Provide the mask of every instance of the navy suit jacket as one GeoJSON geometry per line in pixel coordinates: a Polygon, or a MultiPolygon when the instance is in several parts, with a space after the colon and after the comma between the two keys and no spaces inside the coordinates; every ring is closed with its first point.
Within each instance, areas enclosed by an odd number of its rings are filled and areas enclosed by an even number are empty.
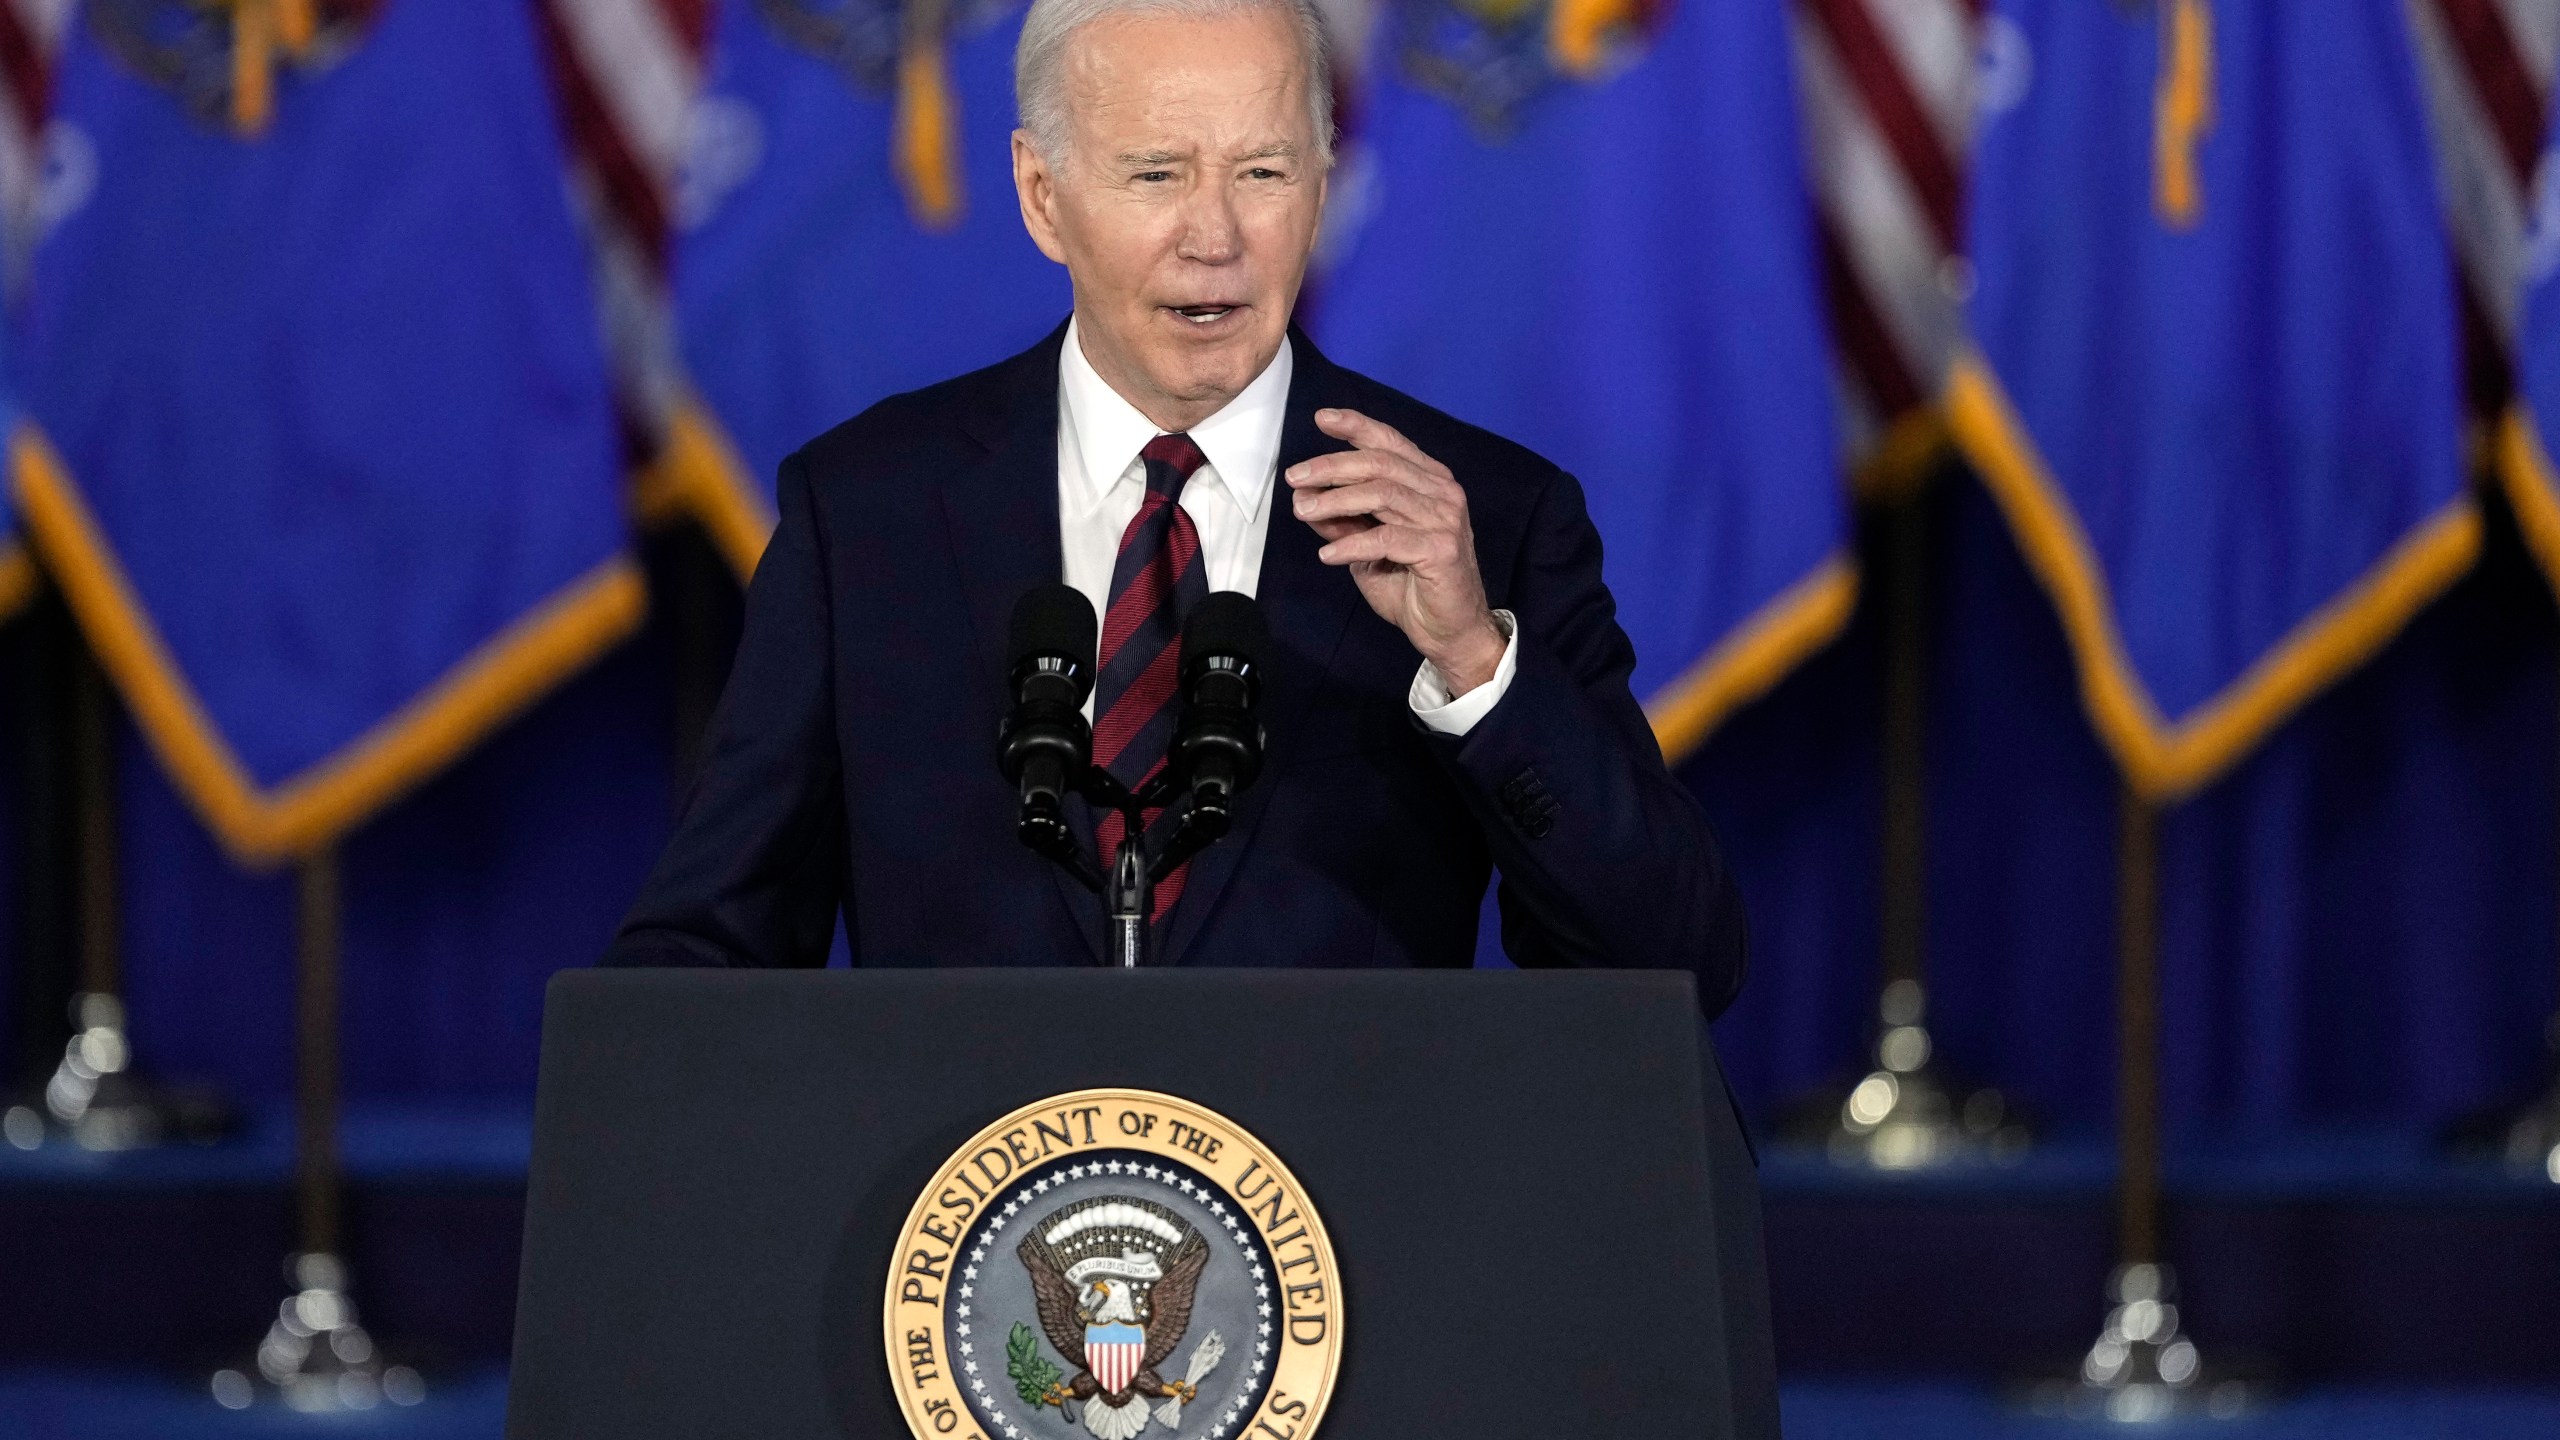
{"type": "MultiPolygon", "coordinates": [[[[1687,967],[1711,1016],[1731,1001],[1745,968],[1744,916],[1700,808],[1667,768],[1628,682],[1634,659],[1601,576],[1601,546],[1575,479],[1533,453],[1330,362],[1294,332],[1295,361],[1279,464],[1347,447],[1315,429],[1316,409],[1347,406],[1389,423],[1450,468],[1467,492],[1486,592],[1519,619],[1517,673],[1506,695],[1461,739],[1428,733],[1407,705],[1419,657],[1401,633],[1368,609],[1347,572],[1318,561],[1319,538],[1275,499],[1257,593],[1274,639],[1265,667],[1266,764],[1227,837],[1200,855],[1158,937],[1159,961],[1176,965],[1372,967],[1470,965],[1489,867],[1500,866],[1504,944],[1521,966],[1687,967]]],[[[824,964],[840,909],[857,965],[1089,965],[1102,959],[1102,902],[1016,840],[1017,798],[995,767],[1010,608],[1025,590],[1063,574],[1057,494],[1058,362],[1064,327],[1027,352],[987,369],[881,402],[791,455],[778,474],[779,525],[748,592],[741,645],[678,828],[605,963],[802,967],[824,964]]]]}

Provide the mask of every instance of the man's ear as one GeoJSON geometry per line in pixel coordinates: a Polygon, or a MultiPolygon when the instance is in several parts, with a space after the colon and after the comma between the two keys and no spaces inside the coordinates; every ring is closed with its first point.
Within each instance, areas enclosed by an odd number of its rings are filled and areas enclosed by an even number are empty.
{"type": "Polygon", "coordinates": [[[1042,253],[1056,263],[1067,263],[1054,212],[1057,195],[1056,178],[1025,130],[1017,129],[1011,136],[1012,169],[1022,218],[1028,233],[1042,253]]]}

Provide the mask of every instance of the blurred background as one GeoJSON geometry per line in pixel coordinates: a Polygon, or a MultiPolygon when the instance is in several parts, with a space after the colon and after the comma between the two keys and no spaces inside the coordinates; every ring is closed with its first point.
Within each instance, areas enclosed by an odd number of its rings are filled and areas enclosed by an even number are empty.
{"type": "MultiPolygon", "coordinates": [[[[1299,322],[1327,355],[1548,453],[1586,486],[1659,738],[1713,816],[1751,908],[1754,975],[1715,1040],[1760,1145],[1779,1362],[1794,1435],[2012,1436],[2132,1423],[2242,1437],[2560,1435],[2560,628],[2559,196],[2546,155],[2560,0],[1327,0],[1344,142],[1299,322]]],[[[0,194],[10,460],[0,510],[0,1374],[0,1436],[498,1433],[543,982],[598,955],[664,839],[724,673],[784,454],[877,399],[1005,357],[1063,319],[1066,282],[1021,233],[1007,171],[1014,0],[0,0],[0,194]]]]}

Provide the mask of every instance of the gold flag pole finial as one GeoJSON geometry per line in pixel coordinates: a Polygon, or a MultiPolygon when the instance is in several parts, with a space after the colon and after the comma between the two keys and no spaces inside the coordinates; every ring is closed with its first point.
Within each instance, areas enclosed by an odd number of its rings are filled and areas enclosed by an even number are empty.
{"type": "Polygon", "coordinates": [[[2200,221],[2204,202],[2197,151],[2203,137],[2213,126],[2213,22],[2208,0],[2166,0],[2162,58],[2155,96],[2155,210],[2170,229],[2190,230],[2200,221]]]}
{"type": "Polygon", "coordinates": [[[957,164],[957,103],[951,87],[943,45],[938,35],[912,34],[900,58],[892,160],[913,217],[926,229],[945,230],[958,223],[964,199],[957,164]]]}
{"type": "Polygon", "coordinates": [[[1577,79],[1589,79],[1599,74],[1610,59],[1612,38],[1642,22],[1643,7],[1639,0],[1554,0],[1549,13],[1548,44],[1550,55],[1557,67],[1577,79]]]}
{"type": "Polygon", "coordinates": [[[232,11],[232,58],[231,119],[235,132],[245,137],[263,133],[272,116],[274,50],[276,45],[275,14],[270,0],[234,0],[232,11]]]}
{"type": "Polygon", "coordinates": [[[299,57],[308,51],[315,37],[317,26],[317,0],[274,0],[277,12],[277,31],[283,47],[288,54],[299,57]]]}
{"type": "Polygon", "coordinates": [[[307,52],[314,39],[317,25],[316,0],[231,0],[233,41],[232,56],[231,120],[235,133],[247,138],[262,134],[273,119],[277,51],[297,57],[307,52]]]}

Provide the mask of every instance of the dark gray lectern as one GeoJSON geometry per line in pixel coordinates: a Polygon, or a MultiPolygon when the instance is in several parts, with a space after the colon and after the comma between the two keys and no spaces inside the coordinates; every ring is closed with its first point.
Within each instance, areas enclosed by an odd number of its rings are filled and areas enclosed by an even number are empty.
{"type": "Polygon", "coordinates": [[[1776,1436],[1778,1429],[1754,1166],[1700,1033],[1690,977],[1675,973],[980,969],[788,972],[584,971],[560,975],[548,995],[508,1429],[516,1440],[904,1439],[882,1345],[882,1302],[898,1228],[935,1170],[983,1125],[1048,1095],[1106,1085],[1170,1092],[1224,1114],[1281,1156],[1324,1218],[1340,1265],[1346,1345],[1321,1440],[1776,1436]]]}

